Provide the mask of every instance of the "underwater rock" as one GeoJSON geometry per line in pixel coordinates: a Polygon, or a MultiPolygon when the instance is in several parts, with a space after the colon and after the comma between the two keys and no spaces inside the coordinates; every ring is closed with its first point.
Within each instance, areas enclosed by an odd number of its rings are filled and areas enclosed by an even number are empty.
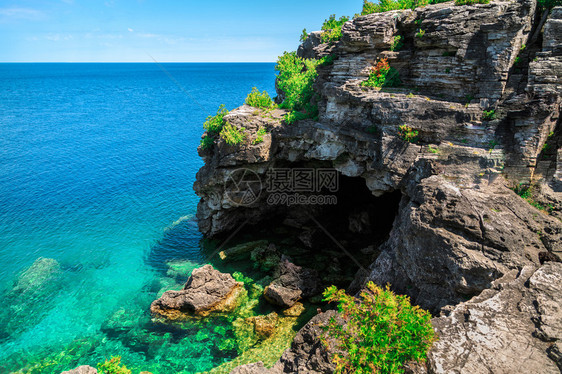
{"type": "Polygon", "coordinates": [[[195,269],[182,290],[178,291],[167,291],[158,299],[153,302],[150,307],[152,314],[164,317],[170,320],[180,320],[192,315],[204,317],[214,312],[228,312],[234,310],[237,305],[238,298],[244,289],[242,282],[236,282],[230,274],[221,273],[210,265],[206,265],[198,269],[195,269]]]}
{"type": "Polygon", "coordinates": [[[84,366],[80,366],[75,369],[67,371],[62,372],[61,374],[96,374],[99,372],[94,368],[93,367],[86,365],[82,365],[84,366]]]}
{"type": "Polygon", "coordinates": [[[243,243],[227,249],[223,251],[219,252],[219,257],[223,260],[235,261],[250,257],[251,252],[258,248],[267,248],[268,244],[267,240],[260,240],[256,241],[243,243]]]}
{"type": "Polygon", "coordinates": [[[264,339],[272,335],[275,330],[279,317],[275,311],[265,316],[257,316],[248,318],[247,321],[251,322],[254,326],[254,331],[258,338],[264,339]]]}
{"type": "Polygon", "coordinates": [[[288,317],[299,317],[305,310],[305,308],[303,304],[299,302],[297,302],[291,307],[283,311],[283,315],[287,316],[288,317]]]}
{"type": "Polygon", "coordinates": [[[319,288],[318,275],[314,270],[298,266],[289,261],[285,256],[283,256],[278,270],[279,275],[270,285],[265,288],[264,293],[265,298],[271,303],[286,308],[290,308],[300,299],[311,296],[318,293],[319,288]]]}
{"type": "Polygon", "coordinates": [[[191,275],[192,271],[197,268],[202,264],[188,260],[174,260],[166,263],[168,269],[166,275],[171,278],[181,278],[185,279],[185,277],[191,275]]]}
{"type": "Polygon", "coordinates": [[[60,265],[55,259],[45,258],[40,257],[32,265],[21,273],[16,280],[12,291],[14,294],[32,291],[45,285],[54,277],[61,273],[60,265]]]}
{"type": "Polygon", "coordinates": [[[261,246],[258,247],[253,250],[250,257],[254,263],[254,267],[266,272],[271,270],[275,268],[279,264],[281,257],[274,244],[269,244],[267,247],[261,246]]]}

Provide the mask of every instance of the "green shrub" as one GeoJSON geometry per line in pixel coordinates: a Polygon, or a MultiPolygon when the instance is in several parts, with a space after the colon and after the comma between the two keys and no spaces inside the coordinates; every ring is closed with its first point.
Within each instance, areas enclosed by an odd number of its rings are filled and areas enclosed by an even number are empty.
{"type": "Polygon", "coordinates": [[[403,140],[411,143],[415,143],[418,139],[419,131],[407,125],[401,125],[400,127],[399,125],[399,130],[398,134],[403,140]]]}
{"type": "Polygon", "coordinates": [[[231,145],[235,145],[239,144],[244,140],[246,136],[245,132],[245,128],[238,128],[228,123],[226,123],[223,127],[220,133],[220,138],[222,138],[227,144],[231,145]]]}
{"type": "Polygon", "coordinates": [[[369,281],[366,291],[361,292],[359,303],[353,296],[347,295],[344,290],[339,290],[334,286],[329,287],[324,293],[324,301],[338,302],[338,310],[345,324],[338,323],[337,319],[333,318],[328,322],[321,340],[331,353],[331,358],[336,367],[335,373],[379,374],[402,373],[404,364],[411,361],[423,362],[426,358],[427,352],[436,339],[435,333],[431,324],[431,315],[417,306],[412,306],[408,297],[394,294],[389,288],[383,289],[369,281]]]}
{"type": "Polygon", "coordinates": [[[304,42],[308,39],[309,35],[307,32],[306,28],[304,28],[301,35],[299,40],[301,41],[299,42],[304,42]]]}
{"type": "Polygon", "coordinates": [[[202,139],[200,143],[200,145],[203,150],[210,149],[214,144],[214,140],[211,136],[207,135],[205,135],[202,139]]]}
{"type": "Polygon", "coordinates": [[[404,45],[402,36],[398,35],[396,35],[393,40],[393,42],[390,48],[391,51],[396,51],[400,50],[403,46],[404,45]]]}
{"type": "Polygon", "coordinates": [[[464,5],[483,4],[488,4],[490,0],[455,0],[455,5],[460,6],[464,5]]]}
{"type": "Polygon", "coordinates": [[[273,101],[269,95],[266,91],[261,92],[255,87],[253,87],[251,93],[248,94],[245,101],[246,104],[256,108],[271,109],[274,105],[273,101]]]}
{"type": "Polygon", "coordinates": [[[429,145],[428,149],[430,153],[438,154],[439,153],[439,149],[438,148],[433,146],[434,145],[429,145]]]}
{"type": "Polygon", "coordinates": [[[342,28],[345,23],[349,21],[349,17],[343,16],[338,20],[335,15],[331,15],[323,24],[321,28],[322,32],[321,39],[323,43],[334,42],[340,40],[342,35],[342,28]]]}
{"type": "Polygon", "coordinates": [[[562,0],[538,0],[538,6],[542,9],[550,9],[556,6],[562,6],[562,0]]]}
{"type": "Polygon", "coordinates": [[[260,127],[256,133],[256,138],[254,139],[253,144],[258,144],[262,142],[263,142],[263,136],[267,134],[267,130],[263,127],[260,127]]]}
{"type": "Polygon", "coordinates": [[[380,88],[385,87],[393,87],[398,86],[401,82],[398,75],[398,71],[391,67],[388,62],[387,58],[381,58],[377,63],[370,71],[368,79],[362,82],[361,85],[365,87],[376,87],[380,88]]]}
{"type": "Polygon", "coordinates": [[[230,112],[226,109],[224,104],[221,104],[215,116],[208,116],[203,126],[211,136],[220,133],[224,124],[224,117],[230,112]]]}
{"type": "Polygon", "coordinates": [[[120,365],[121,357],[117,356],[110,359],[111,360],[107,360],[103,363],[98,363],[97,366],[98,372],[101,374],[131,374],[131,370],[127,369],[125,365],[120,365]]]}
{"type": "Polygon", "coordinates": [[[421,38],[425,35],[425,30],[421,29],[419,29],[415,36],[421,38]]]}
{"type": "Polygon", "coordinates": [[[493,109],[488,111],[484,110],[483,113],[483,119],[486,120],[492,120],[496,118],[495,109],[494,111],[493,109]]]}
{"type": "Polygon", "coordinates": [[[544,205],[536,201],[534,197],[535,192],[533,186],[520,183],[519,185],[514,187],[513,189],[519,196],[525,200],[531,205],[540,210],[547,212],[550,212],[555,208],[551,205],[544,205]]]}
{"type": "Polygon", "coordinates": [[[315,118],[318,113],[318,109],[316,105],[311,104],[314,95],[313,84],[318,74],[316,69],[318,65],[329,57],[320,60],[310,59],[304,59],[297,56],[295,52],[286,52],[279,58],[275,68],[278,72],[277,85],[280,90],[283,91],[285,96],[280,108],[287,109],[291,111],[286,117],[287,123],[292,123],[297,120],[307,118],[315,118]]]}
{"type": "Polygon", "coordinates": [[[444,2],[444,0],[381,0],[377,3],[366,0],[364,2],[362,10],[361,15],[366,15],[374,13],[379,13],[393,10],[408,9],[413,9],[425,6],[429,4],[433,4],[437,3],[444,2]]]}

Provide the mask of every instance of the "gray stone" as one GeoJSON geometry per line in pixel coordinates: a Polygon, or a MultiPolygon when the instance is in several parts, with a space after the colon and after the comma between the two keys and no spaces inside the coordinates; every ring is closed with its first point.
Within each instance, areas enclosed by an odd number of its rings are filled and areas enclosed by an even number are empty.
{"type": "Polygon", "coordinates": [[[61,374],[96,374],[99,372],[94,368],[90,366],[84,365],[82,366],[80,366],[75,369],[67,371],[62,372],[61,374]]]}

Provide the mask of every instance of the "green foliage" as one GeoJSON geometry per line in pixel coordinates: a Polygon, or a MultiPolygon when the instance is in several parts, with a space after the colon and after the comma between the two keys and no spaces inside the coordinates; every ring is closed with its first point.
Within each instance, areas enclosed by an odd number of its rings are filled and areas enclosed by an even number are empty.
{"type": "Polygon", "coordinates": [[[226,109],[224,104],[221,104],[215,116],[208,116],[203,126],[206,131],[211,135],[219,134],[224,124],[223,118],[230,112],[226,109]]]}
{"type": "Polygon", "coordinates": [[[379,88],[386,87],[393,87],[397,86],[401,84],[401,82],[398,75],[398,71],[391,67],[388,62],[387,58],[381,58],[373,68],[372,66],[368,79],[362,82],[360,86],[369,87],[375,87],[379,88]]]}
{"type": "Polygon", "coordinates": [[[405,96],[408,98],[412,98],[416,96],[411,92],[407,95],[405,96]]]}
{"type": "Polygon", "coordinates": [[[498,144],[498,143],[495,139],[490,141],[489,141],[488,145],[489,149],[489,152],[492,152],[493,148],[494,150],[495,148],[498,144]]]}
{"type": "Polygon", "coordinates": [[[131,374],[131,370],[127,369],[125,365],[121,365],[120,360],[121,362],[121,356],[117,356],[110,359],[111,360],[107,360],[103,363],[98,363],[97,366],[98,372],[101,374],[131,374]]]}
{"type": "Polygon", "coordinates": [[[408,142],[413,143],[417,142],[419,133],[418,130],[415,129],[407,125],[401,125],[400,127],[399,125],[399,130],[398,134],[403,140],[408,142]]]}
{"type": "Polygon", "coordinates": [[[245,103],[253,107],[267,109],[271,109],[274,105],[272,100],[268,93],[264,91],[260,93],[257,87],[253,87],[251,93],[249,93],[245,100],[245,103]]]}
{"type": "Polygon", "coordinates": [[[304,59],[297,56],[295,52],[286,52],[279,58],[275,69],[279,72],[277,83],[280,90],[284,92],[285,96],[283,101],[280,105],[281,108],[292,111],[287,115],[286,120],[289,123],[293,123],[298,120],[308,118],[315,118],[319,112],[317,106],[311,103],[314,95],[313,84],[318,74],[316,68],[320,64],[329,60],[328,56],[321,60],[309,59],[304,59]]]}
{"type": "Polygon", "coordinates": [[[534,187],[526,184],[521,183],[513,188],[513,189],[519,196],[525,200],[531,205],[540,210],[548,213],[554,211],[554,206],[550,204],[546,205],[540,203],[535,200],[534,195],[534,187]]]}
{"type": "Polygon", "coordinates": [[[342,28],[345,23],[349,21],[349,17],[343,16],[338,19],[337,20],[335,14],[329,17],[323,24],[321,28],[322,32],[321,37],[322,43],[335,42],[341,39],[342,33],[342,28]]]}
{"type": "Polygon", "coordinates": [[[213,144],[214,144],[214,140],[211,136],[207,135],[205,135],[202,139],[200,143],[201,148],[204,150],[212,148],[213,144]]]}
{"type": "Polygon", "coordinates": [[[562,6],[562,0],[538,0],[538,6],[542,9],[550,9],[556,6],[562,6]]]}
{"type": "Polygon", "coordinates": [[[334,285],[324,291],[324,301],[338,302],[338,310],[345,324],[341,324],[334,317],[330,320],[321,339],[323,343],[331,353],[331,358],[336,367],[335,373],[379,374],[402,373],[404,364],[411,361],[421,362],[425,361],[427,352],[436,339],[435,333],[432,327],[430,313],[421,309],[417,306],[412,306],[408,297],[394,294],[389,288],[383,289],[369,281],[366,290],[361,293],[361,298],[359,304],[354,297],[346,294],[344,290],[338,290],[334,285]]]}
{"type": "Polygon", "coordinates": [[[375,13],[379,13],[393,10],[408,9],[413,9],[425,6],[429,4],[433,4],[445,1],[443,0],[381,0],[377,3],[366,0],[364,2],[362,10],[361,15],[365,15],[375,13]]]}
{"type": "Polygon", "coordinates": [[[494,111],[493,109],[488,111],[484,110],[483,113],[483,119],[486,120],[492,120],[496,118],[495,109],[494,111]]]}
{"type": "Polygon", "coordinates": [[[220,133],[220,137],[229,145],[235,145],[239,144],[244,140],[246,136],[245,132],[245,128],[238,128],[228,123],[226,123],[220,133]]]}
{"type": "Polygon", "coordinates": [[[455,5],[460,6],[464,5],[483,4],[488,4],[490,0],[455,0],[455,5]]]}
{"type": "Polygon", "coordinates": [[[520,62],[520,58],[521,57],[517,56],[514,61],[514,65],[518,65],[520,62]]]}
{"type": "Polygon", "coordinates": [[[331,54],[321,58],[318,65],[321,66],[325,66],[332,65],[334,60],[336,59],[336,55],[335,54],[331,54]]]}
{"type": "Polygon", "coordinates": [[[425,35],[425,30],[421,29],[419,29],[417,33],[416,32],[415,36],[421,38],[425,35]]]}
{"type": "Polygon", "coordinates": [[[301,41],[299,42],[304,42],[308,39],[309,35],[307,32],[306,28],[304,28],[301,35],[299,40],[301,41]]]}
{"type": "Polygon", "coordinates": [[[396,51],[400,50],[403,46],[404,45],[402,36],[401,35],[397,35],[395,36],[394,37],[393,42],[390,48],[391,51],[396,51]]]}
{"type": "Polygon", "coordinates": [[[263,142],[263,136],[267,134],[267,130],[264,127],[260,127],[256,133],[256,137],[253,142],[253,144],[258,144],[263,142]]]}
{"type": "Polygon", "coordinates": [[[430,153],[438,154],[439,153],[439,149],[438,148],[431,145],[429,145],[428,149],[430,153]]]}

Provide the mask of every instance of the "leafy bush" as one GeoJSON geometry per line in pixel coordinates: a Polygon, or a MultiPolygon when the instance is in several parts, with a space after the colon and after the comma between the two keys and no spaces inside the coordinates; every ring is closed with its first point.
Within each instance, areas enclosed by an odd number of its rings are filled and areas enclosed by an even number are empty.
{"type": "Polygon", "coordinates": [[[301,41],[299,42],[304,42],[308,39],[309,35],[307,32],[306,28],[304,28],[301,35],[299,40],[301,41]]]}
{"type": "Polygon", "coordinates": [[[251,93],[248,94],[245,101],[246,104],[257,108],[269,109],[273,107],[274,103],[269,95],[266,91],[261,92],[255,87],[253,87],[251,93]]]}
{"type": "Polygon", "coordinates": [[[211,136],[220,133],[224,124],[223,118],[230,112],[226,109],[224,104],[221,104],[219,107],[215,116],[208,116],[203,126],[211,136]]]}
{"type": "Polygon", "coordinates": [[[214,144],[214,140],[211,136],[207,135],[205,135],[202,139],[200,143],[200,145],[203,150],[210,149],[214,144]]]}
{"type": "Polygon", "coordinates": [[[484,110],[483,113],[483,119],[486,120],[492,120],[496,118],[495,109],[494,111],[493,109],[488,111],[484,110]]]}
{"type": "Polygon", "coordinates": [[[226,123],[223,127],[220,133],[220,137],[229,145],[235,145],[240,144],[244,140],[246,136],[245,132],[245,128],[238,128],[228,123],[226,123]]]}
{"type": "Polygon", "coordinates": [[[292,123],[297,120],[308,118],[315,118],[318,113],[318,107],[310,103],[314,95],[313,84],[318,74],[316,70],[317,66],[325,61],[328,57],[320,60],[310,59],[304,59],[297,56],[295,52],[286,52],[279,58],[275,68],[278,72],[277,85],[280,90],[284,92],[285,96],[283,101],[280,105],[281,108],[290,110],[292,112],[286,117],[287,123],[292,123]]]}
{"type": "Polygon", "coordinates": [[[262,142],[263,142],[263,136],[267,134],[267,130],[263,127],[260,127],[256,133],[256,138],[254,139],[253,144],[258,144],[262,142]]]}
{"type": "Polygon", "coordinates": [[[366,291],[361,292],[361,299],[359,303],[354,297],[346,294],[344,290],[339,290],[334,286],[329,287],[324,293],[324,301],[338,302],[338,310],[346,324],[340,324],[334,317],[329,321],[321,340],[332,353],[331,357],[336,367],[336,373],[378,374],[402,373],[404,364],[411,361],[421,362],[425,360],[427,352],[436,339],[435,333],[431,324],[431,315],[417,306],[412,306],[407,296],[397,295],[390,291],[388,285],[384,290],[369,281],[366,291]]]}
{"type": "Polygon", "coordinates": [[[542,9],[550,9],[556,6],[562,6],[562,0],[538,0],[538,6],[542,9]]]}
{"type": "Polygon", "coordinates": [[[460,6],[464,5],[483,4],[488,4],[490,0],[455,0],[455,5],[460,6]]]}
{"type": "Polygon", "coordinates": [[[396,35],[393,40],[393,42],[390,48],[391,51],[396,51],[400,50],[403,46],[404,45],[402,36],[398,35],[396,35]]]}
{"type": "Polygon", "coordinates": [[[421,29],[419,29],[415,36],[421,38],[425,35],[425,30],[421,29]]]}
{"type": "Polygon", "coordinates": [[[377,3],[366,0],[364,2],[362,10],[361,15],[366,15],[374,13],[379,13],[394,10],[409,9],[413,9],[425,6],[429,4],[434,4],[443,2],[448,0],[381,0],[377,3]]]}
{"type": "Polygon", "coordinates": [[[399,125],[399,130],[398,134],[403,140],[411,143],[415,143],[418,139],[419,131],[407,125],[401,125],[400,127],[399,125]]]}
{"type": "Polygon", "coordinates": [[[98,363],[97,366],[98,372],[101,374],[131,374],[131,370],[127,369],[125,365],[120,365],[121,357],[117,356],[110,359],[111,360],[107,360],[103,363],[98,363]]]}
{"type": "Polygon", "coordinates": [[[349,17],[343,16],[338,20],[334,14],[329,17],[324,23],[321,28],[323,32],[321,35],[321,39],[323,43],[334,42],[340,40],[342,35],[342,28],[345,23],[349,21],[349,17]]]}
{"type": "Polygon", "coordinates": [[[372,66],[368,79],[362,82],[361,85],[367,87],[392,87],[397,86],[401,83],[398,75],[398,71],[391,67],[388,62],[387,58],[381,58],[373,68],[372,66]]]}
{"type": "Polygon", "coordinates": [[[555,208],[551,205],[544,205],[536,201],[534,197],[535,192],[533,188],[535,187],[521,183],[519,185],[514,187],[513,189],[519,196],[525,200],[531,205],[540,210],[547,212],[550,212],[555,208]]]}

